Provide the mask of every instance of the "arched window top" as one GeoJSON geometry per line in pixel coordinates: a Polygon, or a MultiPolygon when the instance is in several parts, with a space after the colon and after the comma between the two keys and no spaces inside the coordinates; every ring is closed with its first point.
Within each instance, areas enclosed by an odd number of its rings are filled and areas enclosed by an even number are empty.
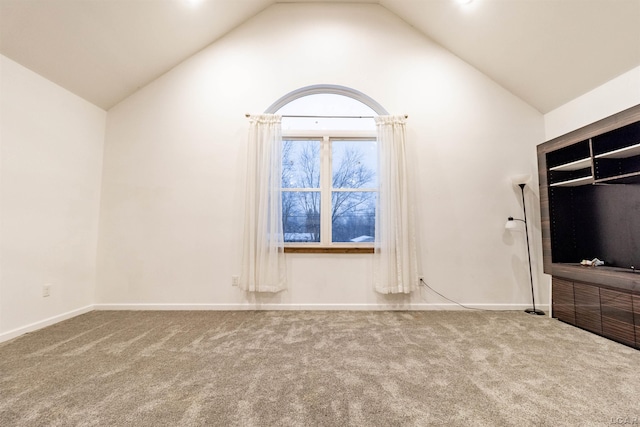
{"type": "Polygon", "coordinates": [[[324,84],[308,86],[293,91],[285,95],[272,104],[264,113],[276,113],[284,106],[299,98],[311,95],[322,94],[332,94],[339,95],[351,98],[364,104],[373,110],[377,115],[388,115],[389,113],[376,101],[367,95],[359,91],[344,86],[324,84]]]}
{"type": "Polygon", "coordinates": [[[283,115],[282,126],[283,130],[322,129],[360,131],[375,129],[375,123],[372,116],[383,114],[388,114],[384,108],[374,100],[361,92],[346,87],[333,85],[315,85],[296,90],[282,97],[268,108],[266,113],[273,113],[283,115]],[[287,116],[311,116],[309,117],[285,117],[287,116]]]}

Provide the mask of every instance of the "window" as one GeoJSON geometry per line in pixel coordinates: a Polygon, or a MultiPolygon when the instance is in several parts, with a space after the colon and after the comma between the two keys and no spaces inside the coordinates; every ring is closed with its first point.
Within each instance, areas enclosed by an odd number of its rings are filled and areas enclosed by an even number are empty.
{"type": "Polygon", "coordinates": [[[300,98],[285,105],[278,113],[284,116],[282,120],[283,136],[282,165],[282,207],[284,239],[287,246],[372,246],[375,238],[375,220],[377,189],[377,146],[373,116],[375,112],[363,103],[344,96],[332,94],[317,94],[300,98]]]}
{"type": "Polygon", "coordinates": [[[243,242],[243,268],[239,283],[242,289],[258,292],[277,292],[286,288],[286,264],[284,258],[286,252],[333,252],[372,253],[375,290],[383,294],[410,293],[418,287],[419,259],[413,193],[406,155],[406,116],[390,115],[369,97],[352,89],[330,85],[317,85],[298,89],[279,99],[261,115],[250,115],[245,222],[243,242]]]}
{"type": "Polygon", "coordinates": [[[348,138],[332,137],[327,135],[320,138],[284,138],[283,145],[282,191],[283,224],[285,243],[372,243],[375,237],[375,209],[377,180],[376,143],[375,138],[348,138]]]}

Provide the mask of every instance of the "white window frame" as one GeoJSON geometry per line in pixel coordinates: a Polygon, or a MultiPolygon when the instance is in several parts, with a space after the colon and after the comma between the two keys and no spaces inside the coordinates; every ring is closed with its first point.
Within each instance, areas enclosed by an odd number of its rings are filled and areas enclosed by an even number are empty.
{"type": "MultiPolygon", "coordinates": [[[[374,242],[332,242],[332,224],[331,220],[332,200],[332,191],[378,192],[377,188],[361,188],[355,189],[343,188],[333,189],[332,184],[332,158],[331,141],[338,140],[348,140],[377,141],[377,135],[375,131],[316,130],[287,130],[282,133],[282,140],[320,140],[320,204],[321,208],[320,217],[320,242],[284,242],[285,248],[369,248],[373,249],[374,242]]],[[[283,188],[282,191],[310,191],[305,188],[283,188]]]]}

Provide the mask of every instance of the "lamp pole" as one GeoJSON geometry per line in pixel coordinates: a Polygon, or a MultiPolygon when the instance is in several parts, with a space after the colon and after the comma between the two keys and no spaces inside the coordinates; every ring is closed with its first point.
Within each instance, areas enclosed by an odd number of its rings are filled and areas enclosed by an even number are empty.
{"type": "Polygon", "coordinates": [[[536,309],[535,304],[535,299],[533,282],[532,267],[530,251],[529,235],[528,230],[526,207],[524,192],[524,188],[527,183],[520,183],[519,186],[521,190],[523,206],[524,218],[526,240],[527,246],[528,262],[529,268],[530,280],[532,299],[533,308],[526,309],[525,312],[530,314],[539,315],[545,315],[544,311],[536,309]]]}

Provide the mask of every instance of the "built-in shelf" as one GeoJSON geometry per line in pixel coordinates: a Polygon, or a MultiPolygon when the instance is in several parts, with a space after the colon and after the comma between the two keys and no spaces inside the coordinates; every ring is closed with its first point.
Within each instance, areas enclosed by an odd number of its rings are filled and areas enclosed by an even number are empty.
{"type": "Polygon", "coordinates": [[[598,267],[590,266],[586,266],[576,262],[572,263],[555,263],[559,266],[570,267],[574,267],[582,270],[588,273],[599,272],[614,272],[636,274],[640,279],[640,267],[637,269],[630,266],[628,268],[622,267],[617,267],[606,265],[596,266],[598,267]]]}
{"type": "Polygon", "coordinates": [[[583,159],[578,160],[565,164],[553,167],[548,170],[552,171],[573,171],[589,167],[591,166],[591,159],[592,158],[588,157],[583,159]]]}
{"type": "Polygon", "coordinates": [[[640,204],[640,105],[631,108],[539,145],[537,149],[538,153],[543,264],[545,273],[553,275],[552,300],[554,317],[626,344],[640,349],[640,253],[640,216],[637,211],[640,204]],[[605,266],[585,267],[578,264],[582,259],[592,259],[596,257],[605,261],[605,266]]]}
{"type": "MultiPolygon", "coordinates": [[[[640,154],[640,143],[635,144],[612,151],[596,155],[595,158],[605,158],[618,159],[632,157],[640,154]]],[[[553,168],[549,170],[554,170],[553,168]]]]}
{"type": "Polygon", "coordinates": [[[586,176],[588,177],[583,177],[555,183],[550,184],[550,187],[564,187],[579,186],[588,184],[593,183],[593,176],[586,176]]]}
{"type": "Polygon", "coordinates": [[[640,184],[640,171],[638,172],[629,173],[621,175],[618,175],[611,177],[596,179],[594,181],[597,185],[598,183],[623,184],[640,184]]]}

